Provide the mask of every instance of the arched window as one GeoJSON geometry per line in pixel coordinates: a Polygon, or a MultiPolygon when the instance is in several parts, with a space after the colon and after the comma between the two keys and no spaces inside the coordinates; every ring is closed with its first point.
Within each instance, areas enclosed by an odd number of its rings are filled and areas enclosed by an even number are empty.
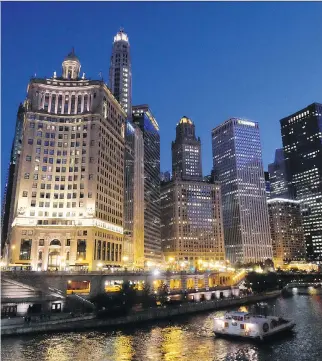
{"type": "Polygon", "coordinates": [[[50,246],[61,246],[61,242],[59,240],[55,239],[56,240],[52,240],[50,243],[50,246]]]}

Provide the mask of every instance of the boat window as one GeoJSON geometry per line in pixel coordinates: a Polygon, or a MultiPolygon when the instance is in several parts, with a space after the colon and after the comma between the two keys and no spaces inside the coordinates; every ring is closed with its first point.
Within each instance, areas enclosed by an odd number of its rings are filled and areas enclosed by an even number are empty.
{"type": "Polygon", "coordinates": [[[245,324],[240,324],[240,329],[245,329],[245,324]]]}
{"type": "Polygon", "coordinates": [[[225,322],[225,328],[228,328],[229,327],[229,323],[227,322],[225,322]]]}
{"type": "Polygon", "coordinates": [[[237,321],[243,321],[243,317],[241,316],[233,316],[232,318],[237,321]]]}

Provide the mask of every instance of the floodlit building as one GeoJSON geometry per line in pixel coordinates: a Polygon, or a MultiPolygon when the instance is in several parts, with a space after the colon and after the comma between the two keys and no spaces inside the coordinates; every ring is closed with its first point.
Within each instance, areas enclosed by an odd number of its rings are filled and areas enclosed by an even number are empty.
{"type": "Polygon", "coordinates": [[[268,206],[270,226],[274,260],[275,266],[279,265],[283,265],[284,262],[299,261],[305,260],[305,244],[302,219],[301,206],[299,201],[280,198],[275,198],[268,200],[268,206]]]}
{"type": "Polygon", "coordinates": [[[160,264],[162,259],[161,248],[160,219],[160,140],[159,127],[157,122],[148,106],[147,105],[132,106],[132,121],[141,131],[143,135],[144,151],[144,238],[144,252],[145,266],[160,264]]]}
{"type": "Polygon", "coordinates": [[[132,106],[132,70],[131,66],[130,45],[128,35],[121,28],[114,38],[111,59],[109,75],[110,82],[110,86],[111,90],[115,97],[119,102],[126,113],[128,119],[131,119],[132,113],[131,104],[132,106]]]}
{"type": "Polygon", "coordinates": [[[83,269],[96,270],[106,265],[121,265],[123,252],[124,142],[124,127],[126,115],[118,102],[104,83],[100,81],[86,79],[85,74],[80,76],[81,63],[73,50],[62,62],[62,76],[57,76],[55,72],[52,78],[32,78],[29,84],[23,114],[23,128],[20,155],[16,175],[17,185],[13,196],[14,202],[10,217],[12,221],[8,246],[10,264],[20,264],[35,270],[61,269],[83,269]]]}
{"type": "Polygon", "coordinates": [[[280,120],[283,146],[287,172],[287,178],[293,190],[295,199],[300,201],[302,205],[304,235],[306,244],[307,254],[310,260],[314,261],[322,262],[322,104],[314,103],[291,115],[280,120]]]}
{"type": "Polygon", "coordinates": [[[238,118],[231,118],[212,130],[213,159],[214,171],[221,186],[226,256],[233,263],[239,262],[244,263],[261,261],[272,258],[272,248],[270,236],[268,212],[266,198],[265,183],[259,129],[258,123],[238,118]]]}
{"type": "Polygon", "coordinates": [[[212,268],[216,262],[222,263],[225,259],[220,186],[217,182],[205,182],[202,177],[201,146],[200,139],[195,138],[195,126],[191,119],[183,116],[176,127],[176,139],[172,144],[173,180],[161,184],[161,224],[162,246],[166,261],[172,263],[177,268],[195,267],[202,268],[212,268]]]}

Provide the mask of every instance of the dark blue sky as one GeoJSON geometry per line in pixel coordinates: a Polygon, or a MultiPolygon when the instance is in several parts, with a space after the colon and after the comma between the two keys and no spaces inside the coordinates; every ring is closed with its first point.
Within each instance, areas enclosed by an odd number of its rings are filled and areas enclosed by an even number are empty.
{"type": "Polygon", "coordinates": [[[212,166],[211,129],[228,118],[234,116],[246,117],[260,122],[264,167],[273,160],[275,148],[281,146],[279,119],[315,101],[321,101],[322,57],[322,24],[321,19],[322,3],[262,3],[232,3],[170,3],[84,2],[61,3],[36,2],[32,3],[2,3],[2,189],[4,184],[14,130],[16,113],[19,102],[24,100],[29,77],[35,73],[39,76],[51,76],[54,71],[60,72],[62,60],[73,46],[81,61],[83,71],[91,78],[97,78],[101,70],[107,82],[112,42],[113,37],[121,25],[130,37],[133,75],[133,104],[148,103],[160,126],[161,140],[161,170],[171,169],[171,142],[175,136],[175,125],[182,115],[189,116],[195,122],[197,135],[201,137],[203,157],[203,174],[209,173],[212,166]]]}

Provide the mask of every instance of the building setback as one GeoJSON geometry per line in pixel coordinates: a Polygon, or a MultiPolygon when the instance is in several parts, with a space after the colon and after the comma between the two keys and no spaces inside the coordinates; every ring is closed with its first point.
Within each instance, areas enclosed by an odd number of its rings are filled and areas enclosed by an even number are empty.
{"type": "Polygon", "coordinates": [[[310,260],[322,261],[322,104],[314,103],[291,115],[280,120],[283,148],[285,157],[288,181],[291,185],[294,192],[295,199],[300,201],[302,205],[303,215],[303,225],[306,244],[307,254],[310,260]]]}
{"type": "Polygon", "coordinates": [[[57,77],[56,72],[52,78],[32,79],[29,84],[23,117],[23,132],[20,159],[16,176],[18,180],[12,210],[12,227],[9,248],[9,263],[28,265],[35,270],[60,269],[81,269],[96,270],[105,265],[121,265],[123,249],[123,230],[124,126],[126,114],[105,84],[101,81],[92,81],[80,76],[80,63],[73,50],[63,61],[62,77],[57,77]]]}
{"type": "Polygon", "coordinates": [[[305,260],[305,245],[301,210],[301,206],[299,201],[277,198],[268,200],[268,205],[271,236],[272,240],[273,254],[275,266],[282,265],[284,262],[299,261],[305,260]]]}
{"type": "Polygon", "coordinates": [[[207,268],[214,262],[223,262],[225,258],[221,204],[221,194],[218,182],[212,183],[203,181],[201,158],[201,142],[195,135],[195,127],[190,118],[183,117],[176,126],[176,140],[172,144],[173,181],[161,183],[161,224],[162,248],[167,261],[173,261],[177,267],[184,267],[191,266],[207,268]]]}
{"type": "Polygon", "coordinates": [[[133,123],[143,132],[144,148],[144,251],[145,263],[146,265],[159,264],[161,261],[161,245],[160,222],[160,142],[159,127],[157,122],[153,116],[151,111],[147,105],[132,106],[132,117],[133,123]]]}
{"type": "Polygon", "coordinates": [[[264,174],[262,162],[262,155],[258,123],[238,118],[231,118],[215,128],[212,132],[213,162],[215,174],[221,185],[226,256],[233,263],[240,262],[244,263],[261,261],[272,258],[272,248],[270,236],[264,174]]]}

